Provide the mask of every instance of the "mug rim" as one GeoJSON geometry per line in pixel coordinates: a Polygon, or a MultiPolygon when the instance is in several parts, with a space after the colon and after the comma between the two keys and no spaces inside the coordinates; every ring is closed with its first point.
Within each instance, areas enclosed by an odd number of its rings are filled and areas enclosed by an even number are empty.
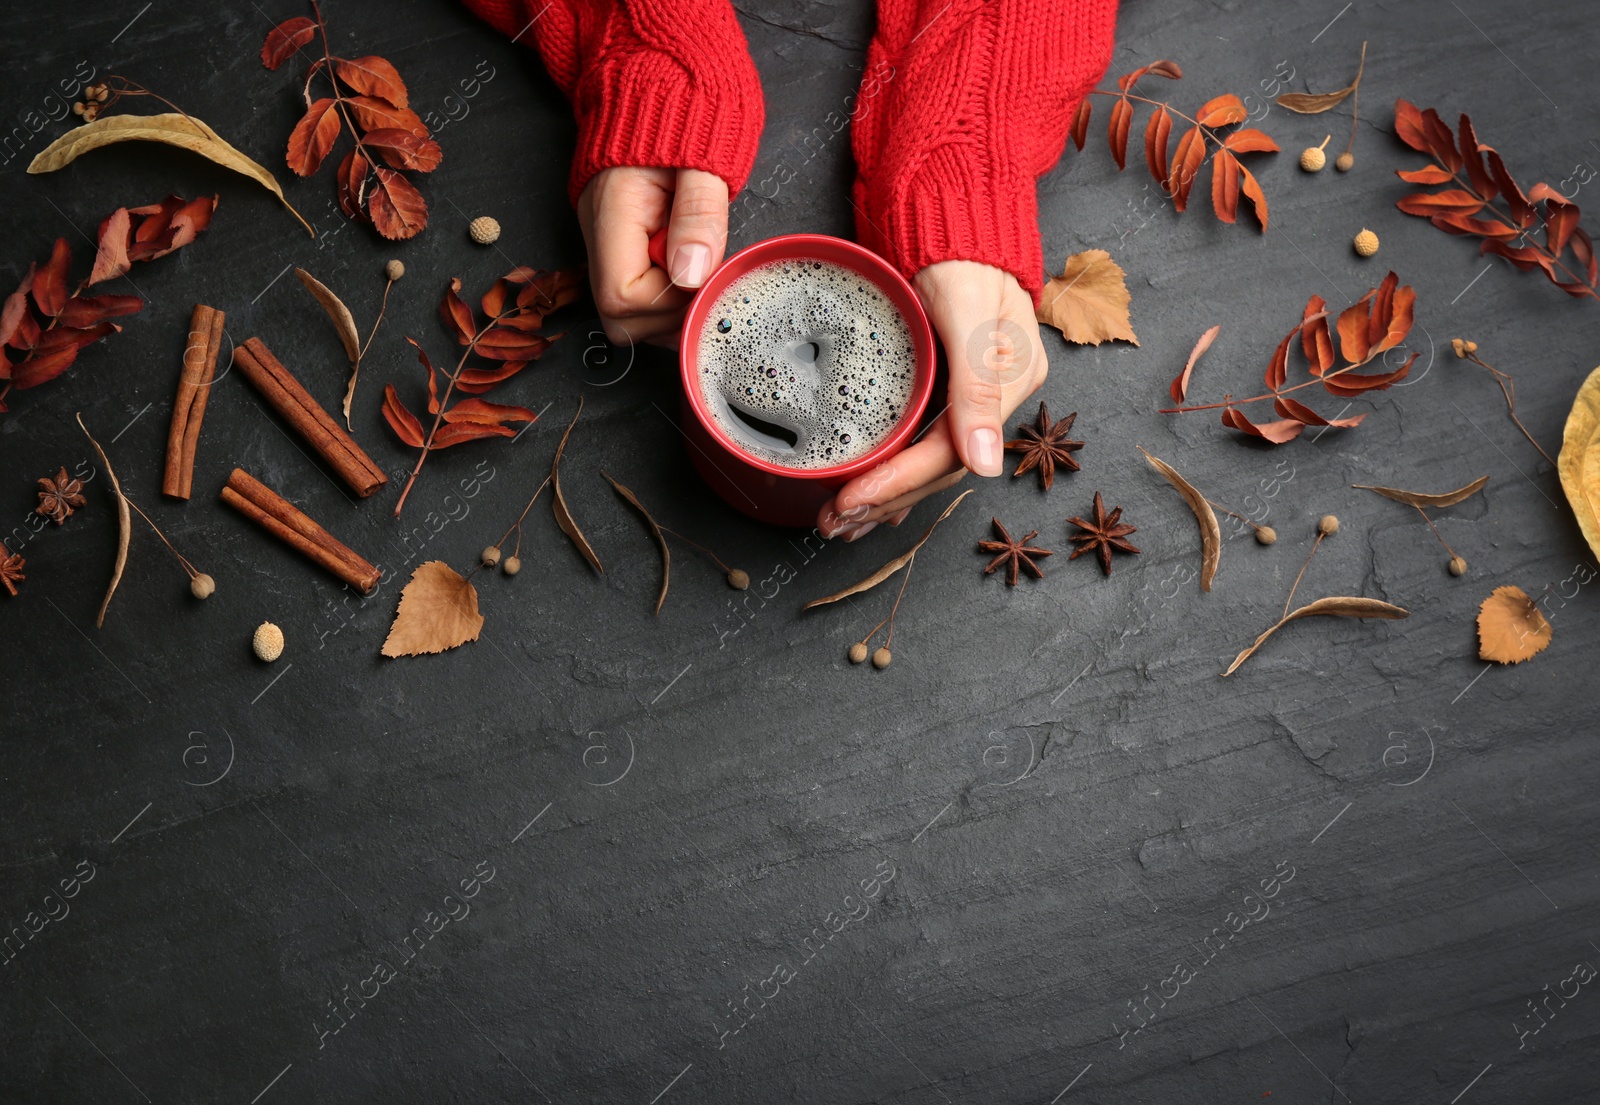
{"type": "Polygon", "coordinates": [[[902,450],[914,435],[930,400],[935,383],[937,357],[934,334],[918,295],[902,274],[880,255],[850,240],[817,233],[789,233],[750,244],[724,260],[697,291],[686,310],[680,334],[680,380],[693,413],[703,429],[742,463],[768,475],[801,480],[846,480],[871,469],[902,450]],[[731,438],[714,419],[698,384],[698,340],[690,337],[699,334],[715,298],[733,281],[769,261],[814,259],[835,264],[829,257],[807,253],[808,247],[819,252],[848,254],[860,263],[862,272],[885,292],[895,291],[912,310],[906,312],[898,301],[894,303],[904,317],[913,340],[915,377],[911,395],[892,431],[873,450],[844,463],[824,468],[805,469],[784,466],[749,453],[745,446],[731,438]]]}

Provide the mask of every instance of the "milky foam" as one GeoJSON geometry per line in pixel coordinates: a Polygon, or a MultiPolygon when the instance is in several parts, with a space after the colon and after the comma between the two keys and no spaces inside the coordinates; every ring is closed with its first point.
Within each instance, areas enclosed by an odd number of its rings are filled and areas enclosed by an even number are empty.
{"type": "Polygon", "coordinates": [[[830,468],[867,454],[890,434],[908,405],[915,380],[915,351],[909,327],[887,296],[872,282],[847,268],[814,259],[771,261],[732,281],[706,313],[697,353],[701,393],[719,430],[754,456],[785,467],[808,469],[830,468]],[[740,413],[772,428],[767,430],[750,424],[740,413]]]}

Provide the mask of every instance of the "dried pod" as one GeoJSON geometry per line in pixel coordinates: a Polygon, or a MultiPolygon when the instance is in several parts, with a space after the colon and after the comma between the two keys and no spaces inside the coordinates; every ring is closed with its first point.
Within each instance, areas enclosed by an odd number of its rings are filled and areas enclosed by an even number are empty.
{"type": "Polygon", "coordinates": [[[252,641],[252,647],[258,658],[265,662],[272,662],[278,659],[284,651],[285,639],[282,630],[273,623],[264,622],[255,630],[252,641]]]}
{"type": "Polygon", "coordinates": [[[1452,350],[1457,357],[1463,359],[1467,356],[1467,352],[1465,342],[1459,338],[1451,338],[1451,344],[1452,350]]]}
{"type": "Polygon", "coordinates": [[[510,556],[503,561],[501,568],[504,573],[509,576],[515,576],[520,570],[521,565],[520,558],[516,556],[510,556]]]}
{"type": "Polygon", "coordinates": [[[1317,527],[1319,534],[1326,536],[1330,536],[1336,534],[1340,527],[1339,519],[1335,515],[1330,514],[1322,516],[1319,520],[1317,527]]]}
{"type": "Polygon", "coordinates": [[[492,568],[498,565],[501,559],[501,549],[496,545],[490,545],[483,550],[481,554],[481,561],[484,567],[492,568]]]}
{"type": "Polygon", "coordinates": [[[1379,250],[1379,239],[1373,231],[1364,228],[1353,238],[1353,248],[1360,257],[1371,257],[1379,250]]]}
{"type": "Polygon", "coordinates": [[[397,281],[404,276],[406,270],[403,262],[397,259],[393,259],[388,261],[385,267],[385,274],[387,278],[392,281],[397,281]]]}
{"type": "Polygon", "coordinates": [[[469,233],[473,241],[482,245],[491,244],[499,238],[501,231],[500,225],[494,218],[487,216],[481,216],[472,220],[469,226],[469,233]]]}
{"type": "Polygon", "coordinates": [[[868,648],[864,642],[857,642],[851,646],[848,652],[848,657],[851,663],[856,664],[860,664],[866,660],[868,656],[868,648]]]}
{"type": "Polygon", "coordinates": [[[872,662],[875,668],[881,670],[889,666],[892,660],[892,653],[888,647],[881,647],[872,653],[872,662]]]}
{"type": "Polygon", "coordinates": [[[190,590],[195,598],[203,600],[211,596],[215,591],[215,581],[209,574],[200,573],[191,578],[190,590]]]}
{"type": "Polygon", "coordinates": [[[1345,152],[1337,157],[1335,161],[1335,166],[1338,171],[1343,172],[1347,172],[1353,167],[1354,161],[1353,153],[1345,152]]]}
{"type": "Polygon", "coordinates": [[[750,582],[748,574],[742,569],[735,568],[730,570],[727,574],[727,580],[731,588],[738,590],[744,590],[748,589],[750,582]]]}
{"type": "Polygon", "coordinates": [[[1467,571],[1467,561],[1458,555],[1452,557],[1449,563],[1448,569],[1451,575],[1459,577],[1467,571]]]}
{"type": "Polygon", "coordinates": [[[1269,526],[1261,526],[1256,529],[1255,537],[1258,543],[1262,545],[1270,545],[1276,542],[1277,536],[1275,529],[1269,526]]]}

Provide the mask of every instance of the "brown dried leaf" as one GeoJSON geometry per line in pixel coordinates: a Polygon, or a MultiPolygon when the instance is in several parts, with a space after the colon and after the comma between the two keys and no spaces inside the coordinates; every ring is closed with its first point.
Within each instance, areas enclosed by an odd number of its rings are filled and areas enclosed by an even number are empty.
{"type": "Polygon", "coordinates": [[[96,627],[102,627],[110,603],[124,573],[131,539],[131,514],[129,502],[103,448],[88,430],[82,419],[80,412],[76,416],[79,425],[92,444],[109,479],[118,504],[118,522],[119,528],[118,547],[111,579],[97,615],[96,627]]]}
{"type": "Polygon", "coordinates": [[[928,540],[936,529],[974,489],[968,489],[952,500],[941,514],[924,532],[914,545],[906,552],[890,560],[866,578],[839,592],[806,603],[802,608],[802,612],[820,606],[836,602],[871,589],[889,578],[912,561],[917,553],[928,540]]]}
{"type": "Polygon", "coordinates": [[[1449,492],[1433,494],[1407,491],[1372,485],[1352,485],[1353,488],[1370,490],[1392,500],[1416,507],[1446,507],[1458,504],[1481,490],[1490,478],[1486,475],[1461,488],[1449,492]]]}
{"type": "Polygon", "coordinates": [[[1199,491],[1167,463],[1151,455],[1140,447],[1147,460],[1171,484],[1180,492],[1194,514],[1199,525],[1202,545],[1202,565],[1199,580],[1202,591],[1209,592],[1220,561],[1221,531],[1214,510],[1199,491]]]}
{"type": "Polygon", "coordinates": [[[1126,275],[1105,250],[1091,249],[1069,256],[1061,276],[1050,279],[1043,290],[1037,316],[1039,321],[1057,327],[1069,342],[1099,345],[1106,340],[1124,340],[1138,346],[1139,342],[1131,327],[1129,315],[1130,294],[1125,285],[1126,275]]]}
{"type": "Polygon", "coordinates": [[[333,323],[350,362],[354,366],[360,361],[360,337],[352,313],[336,294],[304,269],[296,267],[295,272],[302,283],[320,303],[333,323]]]}
{"type": "Polygon", "coordinates": [[[1479,659],[1506,664],[1527,660],[1549,646],[1554,629],[1533,600],[1519,587],[1508,585],[1496,588],[1481,605],[1477,623],[1480,644],[1479,659]]]}
{"type": "Polygon", "coordinates": [[[1191,373],[1198,360],[1204,355],[1220,332],[1220,324],[1209,328],[1198,340],[1191,352],[1182,372],[1174,379],[1169,387],[1169,393],[1174,401],[1180,403],[1184,402],[1191,373]]]}
{"type": "Polygon", "coordinates": [[[1278,96],[1275,101],[1277,105],[1301,114],[1314,114],[1324,112],[1337,105],[1357,90],[1363,76],[1366,47],[1365,40],[1362,45],[1360,61],[1357,74],[1351,83],[1343,89],[1323,94],[1295,93],[1288,93],[1278,96]]]}
{"type": "Polygon", "coordinates": [[[1292,611],[1260,635],[1253,644],[1240,653],[1222,675],[1226,677],[1234,672],[1248,659],[1279,629],[1290,622],[1305,617],[1322,615],[1361,618],[1403,619],[1410,616],[1408,610],[1379,600],[1359,597],[1334,596],[1322,598],[1292,611]]]}
{"type": "Polygon", "coordinates": [[[442,561],[435,560],[420,564],[403,590],[396,616],[381,650],[383,656],[396,657],[438,653],[478,639],[485,619],[478,613],[478,595],[473,585],[442,561]]]}
{"type": "Polygon", "coordinates": [[[654,612],[658,616],[668,594],[671,560],[670,551],[662,529],[636,495],[628,488],[621,484],[602,469],[600,474],[609,481],[619,495],[637,510],[649,526],[658,546],[662,559],[662,582],[654,612]]]}
{"type": "Polygon", "coordinates": [[[581,414],[583,403],[581,396],[579,406],[562,437],[554,456],[551,473],[552,493],[552,509],[558,525],[597,572],[603,573],[604,569],[595,552],[571,515],[561,487],[559,467],[568,439],[581,414]]]}

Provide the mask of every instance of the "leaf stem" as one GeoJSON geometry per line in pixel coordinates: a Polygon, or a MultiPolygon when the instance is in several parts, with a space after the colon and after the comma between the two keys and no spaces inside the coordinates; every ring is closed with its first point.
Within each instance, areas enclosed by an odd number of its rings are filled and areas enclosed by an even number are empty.
{"type": "Polygon", "coordinates": [[[1319,529],[1316,540],[1301,569],[1295,580],[1285,604],[1282,617],[1287,617],[1294,595],[1305,572],[1319,547],[1321,542],[1326,535],[1319,529]]]}
{"type": "Polygon", "coordinates": [[[1515,392],[1514,381],[1510,374],[1497,369],[1479,358],[1476,353],[1468,353],[1467,358],[1491,372],[1500,388],[1508,404],[1508,414],[1527,439],[1553,467],[1557,463],[1543,448],[1522,423],[1515,410],[1515,392]]]}

